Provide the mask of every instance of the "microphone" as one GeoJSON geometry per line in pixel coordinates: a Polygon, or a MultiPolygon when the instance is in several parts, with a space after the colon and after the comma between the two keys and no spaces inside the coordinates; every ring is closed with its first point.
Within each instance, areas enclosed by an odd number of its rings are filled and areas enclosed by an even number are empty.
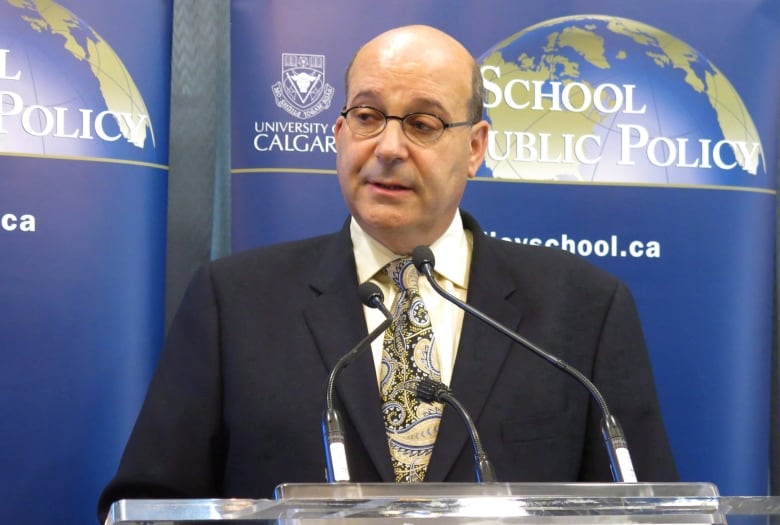
{"type": "Polygon", "coordinates": [[[470,434],[475,456],[475,462],[476,478],[479,483],[496,481],[495,472],[484,450],[474,422],[463,405],[457,400],[452,392],[447,386],[440,382],[427,377],[419,381],[417,385],[416,394],[419,399],[425,402],[430,403],[434,401],[444,402],[453,407],[461,417],[467,428],[470,434]]]}
{"type": "Polygon", "coordinates": [[[348,352],[339,359],[332,369],[328,380],[326,392],[326,407],[323,415],[322,430],[325,451],[326,467],[326,479],[329,483],[346,481],[350,480],[346,454],[344,433],[339,412],[333,405],[333,394],[335,381],[339,373],[345,368],[365,349],[370,347],[370,343],[386,330],[393,320],[392,315],[383,304],[383,293],[375,283],[368,281],[361,284],[358,288],[358,292],[361,302],[368,307],[377,308],[384,314],[385,320],[348,352]]]}
{"type": "Polygon", "coordinates": [[[567,373],[584,386],[598,405],[602,415],[601,428],[609,458],[612,475],[615,482],[637,482],[636,476],[622,429],[616,419],[611,413],[605,400],[594,384],[580,372],[563,361],[545,351],[533,343],[507,328],[495,320],[447,292],[434,280],[433,269],[435,262],[434,254],[428,246],[421,245],[415,248],[412,253],[413,262],[418,272],[425,275],[430,284],[438,294],[465,311],[541,357],[545,360],[567,373]]]}

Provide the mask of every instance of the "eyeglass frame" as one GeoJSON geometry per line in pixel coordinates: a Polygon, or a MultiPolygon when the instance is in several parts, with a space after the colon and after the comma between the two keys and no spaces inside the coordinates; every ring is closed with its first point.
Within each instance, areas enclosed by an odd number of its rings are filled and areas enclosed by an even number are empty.
{"type": "Polygon", "coordinates": [[[424,146],[433,144],[440,140],[446,130],[456,127],[467,126],[472,126],[476,123],[472,121],[451,122],[447,123],[440,117],[432,113],[422,112],[411,112],[402,116],[388,115],[379,109],[369,105],[356,105],[348,108],[343,107],[340,115],[344,118],[347,125],[352,132],[364,137],[373,137],[381,134],[386,128],[389,120],[398,120],[405,137],[416,144],[424,146]],[[407,132],[405,124],[407,118],[419,115],[432,117],[442,123],[442,128],[441,133],[434,139],[429,142],[424,142],[410,136],[407,132]],[[360,133],[352,129],[347,118],[348,113],[356,109],[369,109],[374,111],[381,115],[384,119],[384,124],[374,132],[369,134],[360,133]]]}

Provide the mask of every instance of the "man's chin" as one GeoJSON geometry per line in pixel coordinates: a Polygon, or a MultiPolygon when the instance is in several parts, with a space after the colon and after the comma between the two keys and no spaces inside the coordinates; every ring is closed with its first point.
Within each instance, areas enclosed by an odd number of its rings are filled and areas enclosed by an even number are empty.
{"type": "Polygon", "coordinates": [[[362,220],[356,217],[357,222],[367,234],[387,248],[397,254],[410,254],[412,249],[421,244],[427,244],[431,242],[418,221],[414,221],[407,217],[398,217],[376,216],[366,220],[362,220]]]}
{"type": "Polygon", "coordinates": [[[358,222],[366,231],[375,232],[383,232],[386,234],[402,234],[414,229],[414,223],[408,214],[395,212],[391,213],[382,212],[384,213],[374,213],[357,217],[358,222]]]}

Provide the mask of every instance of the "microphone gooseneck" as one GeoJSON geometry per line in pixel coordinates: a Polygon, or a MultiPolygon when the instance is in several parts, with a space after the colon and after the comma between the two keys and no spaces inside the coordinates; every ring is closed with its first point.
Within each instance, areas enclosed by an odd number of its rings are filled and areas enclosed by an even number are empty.
{"type": "Polygon", "coordinates": [[[358,286],[358,294],[361,301],[365,306],[379,309],[385,315],[385,321],[376,328],[347,353],[339,359],[332,370],[329,377],[326,393],[326,403],[329,408],[333,406],[332,398],[334,389],[335,380],[342,369],[349,365],[368,345],[366,344],[371,342],[384,332],[392,321],[392,315],[386,308],[383,303],[384,297],[380,288],[374,282],[367,281],[358,286]]]}
{"type": "Polygon", "coordinates": [[[369,307],[379,309],[385,317],[384,321],[337,361],[330,373],[326,390],[326,407],[323,415],[322,426],[322,432],[325,450],[326,470],[326,479],[329,483],[350,481],[350,476],[346,457],[345,438],[340,415],[333,402],[333,394],[336,379],[340,372],[345,368],[363,351],[370,347],[370,343],[386,330],[392,322],[392,315],[383,304],[384,295],[375,283],[368,281],[361,284],[358,288],[358,294],[362,303],[369,307]]]}
{"type": "Polygon", "coordinates": [[[435,260],[434,254],[428,246],[421,245],[415,248],[412,253],[413,262],[418,272],[425,275],[427,279],[436,292],[447,300],[536,354],[548,362],[570,375],[586,388],[599,407],[602,415],[602,431],[610,461],[610,466],[614,482],[636,482],[637,480],[623,432],[616,418],[612,415],[604,398],[595,385],[583,374],[563,361],[545,351],[533,343],[507,328],[497,321],[450,294],[437,283],[433,275],[435,260]]]}
{"type": "Polygon", "coordinates": [[[416,392],[417,397],[423,401],[430,403],[435,401],[440,402],[444,402],[453,407],[459,414],[466,426],[469,432],[474,450],[475,458],[475,466],[477,482],[495,482],[496,479],[494,470],[482,446],[482,443],[473,420],[466,409],[457,399],[449,388],[442,383],[429,378],[425,378],[418,382],[416,392]]]}

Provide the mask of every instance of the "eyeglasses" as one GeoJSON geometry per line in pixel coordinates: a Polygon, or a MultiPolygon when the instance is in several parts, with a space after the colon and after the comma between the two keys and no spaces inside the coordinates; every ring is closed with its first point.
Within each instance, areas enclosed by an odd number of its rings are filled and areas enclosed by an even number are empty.
{"type": "Polygon", "coordinates": [[[386,128],[388,120],[398,120],[406,137],[420,145],[429,145],[435,142],[442,136],[446,129],[462,126],[470,126],[474,124],[469,121],[446,123],[438,116],[427,113],[411,113],[401,116],[387,115],[378,109],[368,106],[354,106],[344,110],[340,113],[345,119],[347,124],[351,131],[358,135],[368,137],[380,134],[386,128]]]}

